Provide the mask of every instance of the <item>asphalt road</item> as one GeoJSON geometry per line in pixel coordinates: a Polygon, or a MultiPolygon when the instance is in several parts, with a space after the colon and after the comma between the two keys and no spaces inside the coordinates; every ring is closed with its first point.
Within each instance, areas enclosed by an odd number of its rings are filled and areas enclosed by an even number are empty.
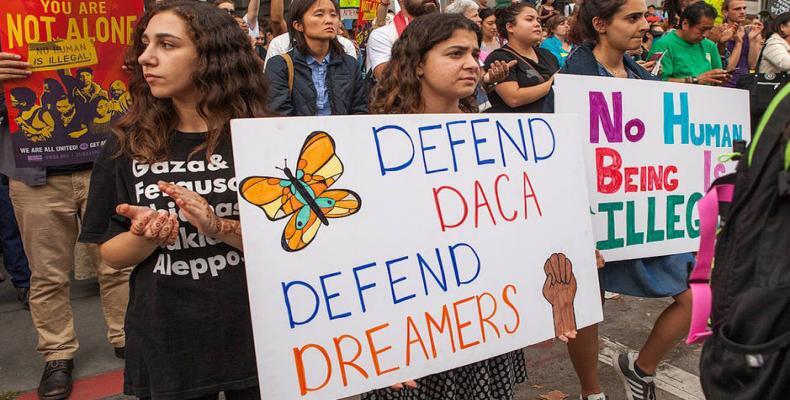
{"type": "MultiPolygon", "coordinates": [[[[15,293],[10,282],[0,283],[0,400],[13,399],[9,392],[25,392],[36,388],[43,368],[43,360],[35,351],[37,337],[29,315],[15,299],[15,293]]],[[[602,386],[610,400],[625,400],[623,388],[612,367],[605,363],[613,349],[639,349],[647,336],[656,317],[671,302],[665,298],[648,300],[622,296],[617,299],[608,301],[604,309],[605,319],[601,327],[601,352],[600,375],[602,386]]],[[[112,348],[106,340],[106,334],[98,296],[98,286],[95,280],[73,282],[71,293],[76,328],[80,343],[80,349],[76,358],[75,379],[88,377],[122,368],[124,363],[114,357],[112,348]]],[[[528,382],[519,386],[517,400],[536,399],[555,390],[567,395],[569,399],[579,399],[579,386],[563,344],[558,342],[546,347],[526,349],[529,378],[528,382]]],[[[698,373],[699,346],[687,346],[683,344],[677,346],[660,369],[658,381],[658,400],[697,400],[702,398],[697,377],[698,373]]],[[[112,399],[128,399],[124,396],[113,396],[112,399]]]]}

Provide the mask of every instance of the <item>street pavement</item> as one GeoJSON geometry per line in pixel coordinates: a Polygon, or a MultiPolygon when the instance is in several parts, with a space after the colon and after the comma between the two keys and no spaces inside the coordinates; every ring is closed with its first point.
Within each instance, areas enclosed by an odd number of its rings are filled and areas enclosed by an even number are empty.
{"type": "MultiPolygon", "coordinates": [[[[92,400],[100,398],[123,400],[132,398],[120,395],[120,372],[124,363],[114,357],[113,349],[106,339],[106,331],[99,301],[98,285],[95,279],[84,281],[73,281],[71,288],[72,305],[80,348],[75,360],[74,376],[80,383],[80,391],[70,399],[77,400],[92,400]],[[101,381],[115,389],[108,394],[98,395],[101,381]]],[[[16,301],[15,292],[10,282],[0,283],[0,400],[27,400],[36,398],[32,391],[37,387],[43,368],[43,360],[35,351],[37,337],[28,312],[16,301]]],[[[600,329],[601,338],[600,375],[602,386],[610,400],[625,400],[622,384],[610,365],[608,355],[616,350],[640,348],[658,315],[672,301],[667,299],[644,299],[623,296],[608,301],[604,309],[605,319],[600,329]]],[[[526,348],[529,380],[518,388],[516,400],[539,399],[543,396],[558,395],[547,399],[562,399],[562,393],[570,399],[579,399],[579,386],[563,344],[556,342],[547,346],[526,348]]],[[[699,347],[680,344],[672,351],[665,363],[660,366],[657,381],[659,400],[703,400],[698,380],[699,347]]]]}

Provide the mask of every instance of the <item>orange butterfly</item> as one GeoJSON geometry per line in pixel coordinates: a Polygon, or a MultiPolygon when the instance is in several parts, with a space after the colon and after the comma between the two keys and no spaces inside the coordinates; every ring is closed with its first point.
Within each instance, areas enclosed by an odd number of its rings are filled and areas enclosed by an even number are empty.
{"type": "Polygon", "coordinates": [[[281,241],[283,249],[290,252],[302,250],[315,238],[321,223],[328,226],[330,218],[338,218],[355,214],[361,208],[361,199],[355,192],[345,189],[326,190],[339,179],[343,172],[343,165],[335,152],[335,141],[325,132],[318,131],[310,134],[305,141],[301,149],[295,174],[286,165],[281,170],[287,175],[285,179],[270,177],[248,177],[241,182],[241,195],[247,201],[261,208],[269,219],[274,221],[291,216],[284,229],[281,241]]]}

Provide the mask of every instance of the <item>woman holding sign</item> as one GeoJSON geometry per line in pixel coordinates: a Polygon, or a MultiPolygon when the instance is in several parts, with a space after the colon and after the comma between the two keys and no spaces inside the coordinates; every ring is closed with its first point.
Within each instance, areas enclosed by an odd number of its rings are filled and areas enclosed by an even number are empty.
{"type": "MultiPolygon", "coordinates": [[[[476,24],[459,14],[437,14],[416,18],[406,29],[393,48],[393,56],[372,96],[371,112],[381,114],[464,113],[477,111],[475,92],[483,73],[478,62],[481,33],[476,24]]],[[[526,367],[523,353],[519,350],[424,378],[406,388],[377,390],[363,395],[364,400],[396,399],[401,400],[466,400],[513,399],[515,385],[526,380],[526,367]]]]}
{"type": "Polygon", "coordinates": [[[227,399],[259,399],[259,394],[239,222],[229,122],[233,118],[267,116],[267,86],[261,71],[262,63],[249,44],[249,38],[228,14],[207,3],[184,0],[161,3],[146,13],[137,24],[130,53],[130,92],[134,100],[95,164],[81,241],[99,243],[103,260],[114,269],[136,265],[130,279],[130,298],[126,316],[125,393],[141,398],[190,399],[217,399],[218,392],[224,392],[227,399]]]}
{"type": "MultiPolygon", "coordinates": [[[[657,320],[649,337],[639,353],[626,353],[616,354],[612,361],[625,385],[628,399],[655,399],[654,375],[657,365],[688,331],[691,311],[691,296],[687,285],[689,265],[695,261],[690,253],[615,262],[609,262],[598,272],[602,290],[634,296],[652,298],[673,297],[675,302],[663,311],[657,320]]],[[[568,74],[650,80],[659,79],[648,72],[654,61],[641,66],[625,53],[641,46],[643,34],[650,28],[644,16],[647,10],[644,0],[586,0],[580,7],[576,22],[571,29],[571,40],[579,46],[569,57],[560,72],[568,74]]],[[[576,340],[570,342],[568,348],[575,368],[581,382],[583,397],[587,399],[603,399],[597,373],[598,351],[598,339],[597,324],[580,330],[576,340]]]]}

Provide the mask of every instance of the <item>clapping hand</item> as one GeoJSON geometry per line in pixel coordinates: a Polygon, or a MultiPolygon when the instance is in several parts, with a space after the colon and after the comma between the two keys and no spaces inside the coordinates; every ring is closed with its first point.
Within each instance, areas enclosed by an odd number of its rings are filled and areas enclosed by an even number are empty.
{"type": "Polygon", "coordinates": [[[142,237],[162,247],[173,245],[177,241],[179,224],[177,216],[161,210],[157,211],[149,207],[137,206],[126,204],[121,204],[116,207],[116,213],[130,219],[132,224],[129,231],[133,235],[142,237]]]}

